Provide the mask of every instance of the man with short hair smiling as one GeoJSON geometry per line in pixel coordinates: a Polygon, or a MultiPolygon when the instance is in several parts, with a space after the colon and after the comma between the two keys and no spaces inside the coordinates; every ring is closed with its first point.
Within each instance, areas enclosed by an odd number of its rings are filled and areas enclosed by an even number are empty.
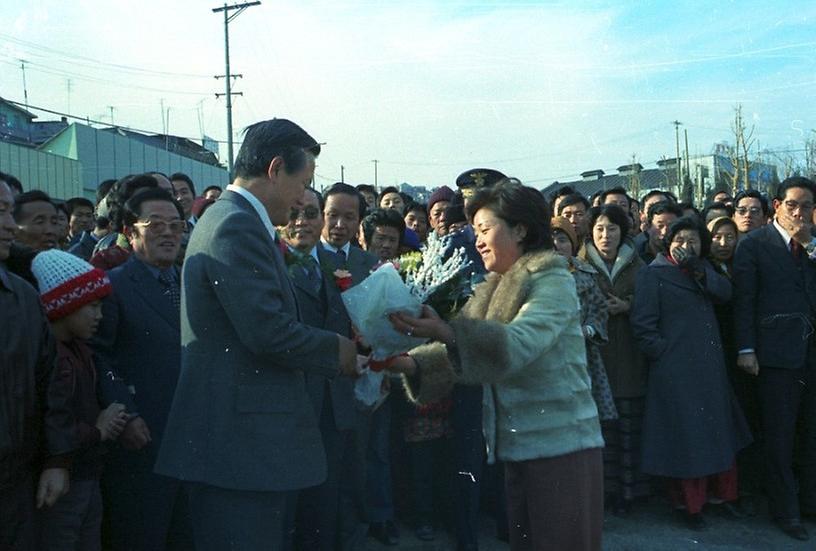
{"type": "MultiPolygon", "coordinates": [[[[346,377],[328,378],[322,375],[309,373],[305,375],[307,390],[318,419],[326,455],[328,476],[324,483],[303,491],[299,499],[295,537],[296,548],[332,550],[349,547],[349,540],[362,538],[362,518],[357,517],[361,511],[349,511],[341,505],[341,482],[346,478],[344,470],[357,468],[362,454],[357,450],[356,441],[365,416],[356,408],[352,378],[346,377]],[[358,534],[342,533],[341,527],[359,525],[358,534]]],[[[301,206],[292,209],[288,226],[282,227],[282,234],[291,251],[290,270],[304,322],[311,326],[331,331],[346,337],[352,337],[351,323],[340,295],[341,289],[333,273],[335,258],[319,242],[323,225],[323,198],[316,190],[308,187],[301,206]]],[[[352,286],[366,278],[377,259],[366,254],[355,254],[350,255],[345,267],[352,279],[352,286]]]]}
{"type": "Polygon", "coordinates": [[[83,197],[75,197],[66,201],[66,206],[69,212],[69,246],[76,244],[79,240],[83,232],[89,232],[93,230],[94,226],[94,204],[89,200],[83,197]]]}
{"type": "Polygon", "coordinates": [[[97,356],[97,367],[103,378],[106,401],[123,403],[132,416],[118,440],[124,448],[114,449],[102,481],[112,502],[117,505],[109,510],[113,550],[165,550],[173,542],[185,550],[192,547],[190,522],[186,496],[179,481],[154,474],[153,470],[177,383],[181,364],[179,305],[180,292],[178,271],[174,266],[185,226],[182,209],[165,189],[149,188],[135,194],[124,204],[122,212],[123,230],[134,253],[125,263],[109,272],[113,293],[103,301],[103,320],[92,344],[97,356]]]}
{"type": "Polygon", "coordinates": [[[173,174],[170,178],[176,199],[182,207],[186,219],[191,225],[195,225],[195,220],[192,214],[192,208],[196,195],[195,187],[191,178],[186,174],[179,172],[173,174]]]}
{"type": "Polygon", "coordinates": [[[0,549],[36,549],[37,533],[35,525],[36,507],[51,506],[69,490],[69,456],[62,456],[63,464],[40,471],[38,456],[44,451],[54,456],[73,451],[75,436],[66,420],[70,414],[66,409],[57,407],[47,388],[55,368],[56,347],[37,293],[32,286],[7,271],[3,264],[9,254],[17,227],[12,215],[14,198],[8,185],[0,178],[0,328],[0,398],[4,410],[0,417],[0,431],[3,441],[0,457],[0,549]]]}
{"type": "Polygon", "coordinates": [[[275,226],[287,225],[293,208],[301,209],[305,191],[311,184],[320,144],[295,123],[285,119],[271,119],[248,126],[234,165],[234,181],[201,219],[191,236],[182,275],[181,338],[181,370],[155,472],[185,481],[189,491],[196,550],[219,551],[226,549],[288,549],[291,543],[290,521],[299,490],[324,483],[327,471],[324,447],[317,419],[306,388],[306,373],[331,377],[357,374],[356,346],[350,339],[303,323],[275,226]]]}

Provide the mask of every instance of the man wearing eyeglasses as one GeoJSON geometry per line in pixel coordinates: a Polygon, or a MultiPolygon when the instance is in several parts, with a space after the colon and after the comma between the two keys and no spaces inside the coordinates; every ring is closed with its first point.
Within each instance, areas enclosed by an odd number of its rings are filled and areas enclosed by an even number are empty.
{"type": "Polygon", "coordinates": [[[154,474],[153,470],[180,372],[181,356],[179,310],[180,298],[179,274],[175,264],[185,226],[183,210],[165,189],[150,188],[134,195],[125,204],[123,210],[124,233],[134,252],[125,263],[108,272],[114,292],[103,302],[103,320],[92,344],[97,355],[97,365],[106,401],[124,403],[131,417],[107,463],[103,484],[110,503],[107,513],[111,523],[113,550],[164,550],[172,541],[175,549],[192,549],[192,540],[186,495],[179,481],[154,474]]]}
{"type": "Polygon", "coordinates": [[[766,199],[756,190],[740,191],[735,198],[735,213],[733,218],[737,226],[740,239],[750,232],[766,225],[768,214],[768,204],[766,199]]]}
{"type": "MultiPolygon", "coordinates": [[[[327,480],[322,484],[304,491],[299,495],[295,540],[295,548],[315,550],[354,549],[362,535],[362,512],[341,507],[341,482],[354,482],[354,468],[360,468],[361,456],[356,450],[357,433],[364,424],[364,414],[355,407],[353,380],[348,377],[329,378],[320,374],[306,373],[306,387],[318,420],[325,450],[327,467],[327,480]]],[[[336,257],[319,243],[324,225],[324,203],[322,195],[312,188],[307,188],[301,207],[292,208],[288,225],[279,229],[289,249],[289,272],[292,277],[304,322],[311,326],[332,331],[346,337],[352,337],[351,324],[340,295],[342,290],[334,276],[336,257]]],[[[360,283],[369,273],[376,260],[356,248],[343,264],[352,278],[352,284],[360,283]]]]}
{"type": "MultiPolygon", "coordinates": [[[[793,538],[805,541],[810,537],[800,519],[804,516],[816,516],[816,351],[814,347],[814,310],[816,306],[816,262],[810,259],[806,247],[810,244],[816,184],[803,177],[791,177],[781,183],[774,202],[775,218],[773,222],[748,234],[738,245],[734,262],[735,303],[734,308],[738,366],[756,377],[765,448],[764,452],[770,512],[780,529],[793,538]],[[796,477],[793,468],[795,446],[799,451],[797,463],[801,466],[796,477]]],[[[746,207],[744,198],[737,206],[746,207]]]]}

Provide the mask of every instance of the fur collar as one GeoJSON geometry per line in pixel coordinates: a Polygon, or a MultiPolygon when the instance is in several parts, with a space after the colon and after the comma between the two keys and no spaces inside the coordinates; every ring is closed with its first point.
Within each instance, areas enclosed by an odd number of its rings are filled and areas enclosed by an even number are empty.
{"type": "Polygon", "coordinates": [[[476,286],[474,295],[468,303],[462,313],[464,317],[475,319],[493,320],[505,323],[512,321],[528,297],[533,274],[559,268],[566,270],[568,265],[566,259],[552,250],[530,252],[520,257],[510,269],[504,274],[489,273],[484,282],[476,286]]]}
{"type": "Polygon", "coordinates": [[[587,243],[585,249],[586,259],[602,274],[613,284],[617,277],[634,259],[636,252],[631,243],[627,239],[620,247],[611,271],[609,271],[605,262],[601,257],[593,243],[587,243]]]}

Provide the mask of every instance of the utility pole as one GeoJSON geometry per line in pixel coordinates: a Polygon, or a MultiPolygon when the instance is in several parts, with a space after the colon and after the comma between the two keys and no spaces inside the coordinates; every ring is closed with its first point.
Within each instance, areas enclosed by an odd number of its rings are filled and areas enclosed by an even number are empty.
{"type": "Polygon", "coordinates": [[[113,106],[108,106],[108,108],[110,112],[111,126],[115,126],[114,117],[114,113],[115,107],[113,106]]]}
{"type": "Polygon", "coordinates": [[[376,160],[371,160],[374,165],[374,186],[378,193],[379,193],[378,180],[378,163],[379,161],[375,159],[376,160]]]}
{"type": "Polygon", "coordinates": [[[69,77],[66,81],[67,101],[67,113],[71,115],[71,101],[72,85],[72,81],[69,77]]]}
{"type": "Polygon", "coordinates": [[[27,61],[23,59],[20,59],[21,64],[20,66],[22,73],[22,77],[24,92],[24,102],[26,110],[30,109],[29,108],[28,101],[27,87],[25,69],[25,65],[27,61]]]}
{"type": "Polygon", "coordinates": [[[341,182],[344,183],[345,183],[344,178],[344,165],[341,165],[341,182]]]}
{"type": "MultiPolygon", "coordinates": [[[[227,125],[228,165],[228,170],[231,177],[233,169],[233,144],[231,86],[232,77],[230,73],[229,34],[229,23],[249,7],[260,5],[261,1],[253,1],[230,6],[225,3],[222,7],[212,9],[213,13],[224,12],[225,59],[225,73],[224,78],[226,83],[224,96],[226,97],[227,125]],[[228,12],[236,10],[232,15],[228,12]]],[[[223,94],[216,94],[217,98],[223,94]]]]}
{"type": "Polygon", "coordinates": [[[677,188],[677,192],[678,197],[680,196],[682,183],[681,176],[681,165],[679,143],[679,128],[682,124],[680,121],[676,120],[671,123],[675,126],[676,136],[676,170],[677,178],[676,182],[677,188]]]}

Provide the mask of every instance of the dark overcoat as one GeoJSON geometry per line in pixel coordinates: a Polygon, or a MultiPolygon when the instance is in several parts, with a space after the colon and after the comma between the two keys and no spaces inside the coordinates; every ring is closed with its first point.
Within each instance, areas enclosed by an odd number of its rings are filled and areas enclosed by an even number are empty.
{"type": "Polygon", "coordinates": [[[708,262],[704,261],[706,275],[702,282],[695,280],[661,254],[638,274],[635,298],[630,317],[636,339],[648,362],[648,382],[646,408],[643,427],[642,470],[649,474],[684,479],[701,477],[725,471],[734,464],[736,453],[752,440],[742,413],[735,399],[727,377],[721,341],[713,304],[728,301],[731,295],[731,286],[727,278],[717,273],[708,262]]]}

